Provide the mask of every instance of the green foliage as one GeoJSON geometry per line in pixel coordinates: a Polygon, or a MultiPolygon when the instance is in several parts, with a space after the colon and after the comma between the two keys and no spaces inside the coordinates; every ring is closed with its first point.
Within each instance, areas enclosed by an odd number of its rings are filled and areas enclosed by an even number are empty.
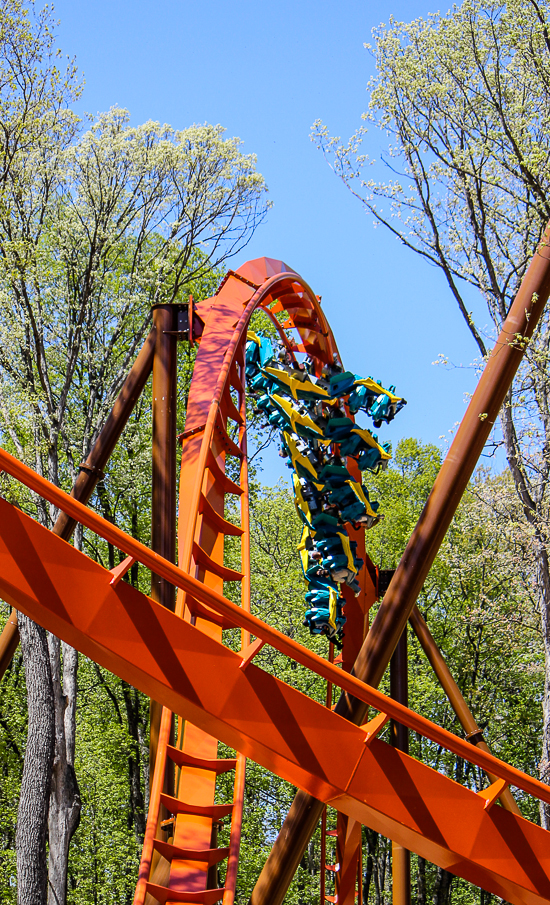
{"type": "MultiPolygon", "coordinates": [[[[0,762],[1,766],[0,799],[0,885],[2,889],[2,899],[8,905],[15,905],[16,897],[15,829],[26,738],[26,717],[25,680],[21,653],[17,652],[3,678],[0,688],[0,762]]],[[[8,609],[3,604],[3,617],[7,615],[8,609]]]]}
{"type": "Polygon", "coordinates": [[[131,792],[130,760],[137,759],[140,765],[141,789],[145,788],[147,776],[149,699],[130,688],[123,682],[84,658],[79,668],[79,706],[77,724],[77,756],[75,765],[82,797],[82,813],[80,825],[72,843],[69,871],[70,905],[106,905],[111,902],[125,904],[132,899],[143,838],[136,835],[131,792]],[[136,700],[135,727],[126,709],[128,695],[136,700]],[[133,737],[131,729],[137,729],[137,738],[133,737]]]}
{"type": "MultiPolygon", "coordinates": [[[[493,753],[532,775],[536,775],[541,748],[541,702],[544,683],[544,652],[533,601],[534,575],[525,548],[522,523],[510,478],[506,474],[496,477],[480,472],[467,490],[418,599],[418,605],[493,753]]],[[[399,444],[390,468],[374,480],[386,520],[367,535],[369,553],[373,561],[391,569],[396,566],[429,493],[441,459],[436,448],[407,439],[399,444]]],[[[461,736],[463,732],[416,639],[409,628],[409,705],[426,717],[461,736]]],[[[487,783],[481,771],[413,734],[410,740],[410,753],[447,775],[477,791],[487,783]]],[[[464,881],[454,879],[447,893],[440,871],[419,859],[413,858],[413,878],[418,900],[446,901],[443,894],[452,896],[452,901],[470,903],[476,900],[476,890],[464,881]]],[[[388,869],[389,850],[367,833],[365,839],[374,868],[370,895],[376,897],[377,871],[379,885],[389,884],[388,869]]],[[[538,803],[516,790],[516,798],[525,816],[538,823],[538,803]]],[[[388,690],[387,678],[382,688],[388,690]]]]}

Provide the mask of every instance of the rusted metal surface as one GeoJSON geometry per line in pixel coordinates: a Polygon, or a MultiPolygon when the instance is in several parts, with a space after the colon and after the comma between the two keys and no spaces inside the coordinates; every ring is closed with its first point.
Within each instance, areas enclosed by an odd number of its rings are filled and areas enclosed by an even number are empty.
{"type": "MultiPolygon", "coordinates": [[[[117,443],[132,411],[146,383],[152,368],[156,332],[154,327],[147,338],[125,380],[113,407],[86,460],[80,467],[81,469],[71,493],[74,498],[84,503],[88,502],[117,443]]],[[[17,611],[12,609],[10,616],[0,636],[0,680],[4,674],[19,644],[19,634],[17,626],[17,611]]],[[[69,541],[77,523],[64,512],[60,512],[52,530],[59,537],[69,541]]]]}
{"type": "MultiPolygon", "coordinates": [[[[354,666],[355,675],[376,688],[380,681],[398,641],[495,422],[502,404],[523,357],[526,346],[541,316],[550,291],[550,228],[547,228],[542,241],[533,258],[514,301],[429,497],[354,666]]],[[[252,905],[280,905],[322,811],[322,804],[306,800],[303,793],[299,792],[260,875],[251,899],[252,905]]],[[[366,706],[344,694],[336,706],[336,712],[357,724],[365,718],[366,706]]]]}

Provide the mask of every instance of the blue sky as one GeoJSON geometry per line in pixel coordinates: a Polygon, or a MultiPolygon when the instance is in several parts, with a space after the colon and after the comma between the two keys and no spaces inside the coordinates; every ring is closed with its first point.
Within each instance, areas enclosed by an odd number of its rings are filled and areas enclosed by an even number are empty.
{"type": "MultiPolygon", "coordinates": [[[[470,365],[477,351],[441,275],[380,228],[374,229],[370,218],[332,172],[308,136],[314,119],[324,120],[332,134],[348,137],[360,124],[367,97],[365,88],[374,66],[362,43],[369,41],[372,27],[392,16],[407,21],[437,9],[422,0],[380,0],[376,3],[345,0],[339,4],[320,4],[311,0],[278,1],[160,0],[153,2],[57,0],[54,12],[59,19],[58,40],[63,52],[74,55],[87,83],[79,109],[96,113],[116,104],[128,108],[135,124],[152,118],[182,128],[195,122],[222,123],[230,135],[239,135],[245,151],[255,153],[270,190],[273,208],[233,268],[250,258],[265,256],[284,259],[320,294],[347,368],[394,385],[410,403],[393,424],[380,431],[380,439],[395,442],[404,435],[439,444],[465,412],[465,394],[473,390],[476,378],[470,365]],[[442,352],[458,367],[447,369],[432,364],[442,352]]],[[[278,466],[277,456],[267,457],[266,478],[275,478],[278,466]]],[[[381,139],[373,133],[371,153],[376,153],[381,139]]]]}

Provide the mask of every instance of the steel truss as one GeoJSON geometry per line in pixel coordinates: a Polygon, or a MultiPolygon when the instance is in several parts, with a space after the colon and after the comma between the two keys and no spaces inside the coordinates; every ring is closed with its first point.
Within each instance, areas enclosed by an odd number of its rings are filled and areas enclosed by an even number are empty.
{"type": "MultiPolygon", "coordinates": [[[[364,569],[361,596],[347,600],[348,625],[341,666],[320,657],[250,613],[250,548],[244,348],[250,317],[259,308],[271,319],[290,353],[305,352],[321,366],[339,357],[337,347],[317,297],[299,275],[279,261],[262,257],[228,274],[215,296],[194,306],[155,306],[152,330],[70,495],[64,493],[0,448],[0,468],[57,507],[62,514],[50,532],[6,501],[0,498],[0,595],[14,607],[151,697],[151,805],[134,905],[178,902],[232,905],[235,896],[247,757],[297,786],[300,790],[251,898],[255,905],[281,902],[308,840],[322,816],[321,899],[352,905],[361,876],[361,824],[367,825],[394,841],[396,902],[407,903],[407,859],[409,850],[517,905],[550,902],[550,835],[521,816],[508,787],[512,785],[550,804],[550,787],[492,756],[414,603],[493,425],[550,290],[550,262],[545,239],[532,262],[421,517],[369,631],[367,614],[378,593],[376,568],[364,569]],[[153,373],[153,531],[150,549],[85,506],[152,369],[153,373]],[[409,619],[469,739],[459,738],[408,709],[406,699],[406,667],[401,639],[409,619]],[[477,794],[407,755],[406,730],[411,729],[486,771],[489,787],[477,794]],[[328,682],[325,707],[260,668],[253,660],[263,645],[271,646],[328,682]],[[183,338],[199,344],[182,436],[177,529],[175,451],[176,343],[183,338]],[[110,572],[67,543],[77,521],[115,546],[127,558],[110,572]],[[141,593],[123,578],[136,561],[152,571],[152,596],[141,593]],[[221,804],[215,801],[217,775],[235,770],[233,801],[221,804]],[[225,537],[240,538],[240,568],[225,564],[225,537]],[[376,689],[395,649],[391,698],[376,689]],[[218,847],[218,823],[231,815],[230,846],[218,847]],[[227,627],[241,630],[241,650],[237,652],[223,644],[227,627]],[[393,746],[377,738],[388,719],[393,721],[393,746]],[[239,752],[234,759],[218,758],[218,740],[239,752]],[[226,581],[238,585],[238,606],[223,592],[226,581]],[[325,805],[338,810],[337,826],[326,827],[325,805]],[[325,870],[333,867],[335,894],[327,892],[325,870]],[[325,863],[334,836],[337,864],[325,863]],[[227,502],[232,499],[239,522],[227,518],[227,502]],[[338,703],[332,709],[332,686],[342,689],[338,703]],[[222,886],[219,864],[228,859],[222,886]]],[[[0,640],[0,672],[6,667],[17,643],[15,610],[0,640]]],[[[355,535],[364,557],[364,537],[355,535]]]]}

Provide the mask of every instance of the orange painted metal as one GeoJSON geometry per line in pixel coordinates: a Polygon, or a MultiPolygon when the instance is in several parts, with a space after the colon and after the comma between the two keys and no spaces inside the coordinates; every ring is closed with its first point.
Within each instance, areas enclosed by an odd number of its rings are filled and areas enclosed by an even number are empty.
{"type": "MultiPolygon", "coordinates": [[[[0,500],[0,518],[5,529],[0,540],[0,592],[4,598],[91,657],[206,732],[222,740],[316,797],[434,862],[511,901],[529,903],[550,901],[550,852],[548,832],[498,807],[485,808],[485,801],[471,791],[376,739],[366,746],[363,730],[251,664],[245,671],[240,669],[241,657],[122,581],[113,588],[110,573],[4,501],[0,500]]],[[[363,686],[370,703],[381,705],[394,716],[442,742],[480,762],[501,777],[550,802],[550,789],[437,727],[388,698],[363,686]]],[[[349,688],[362,683],[320,659],[326,670],[332,669],[349,688]]]]}
{"type": "MultiPolygon", "coordinates": [[[[108,647],[98,640],[92,622],[77,625],[73,620],[94,613],[109,600],[113,606],[119,594],[135,593],[142,604],[138,616],[151,622],[152,637],[148,640],[146,625],[138,644],[140,655],[150,643],[153,653],[161,643],[170,647],[158,652],[158,664],[152,654],[147,657],[148,667],[133,662],[134,651],[130,642],[126,654],[122,651],[116,655],[117,668],[111,670],[121,675],[122,664],[127,661],[135,672],[136,686],[141,688],[144,681],[151,687],[158,681],[163,688],[170,680],[170,663],[183,681],[184,677],[178,655],[179,643],[176,633],[185,625],[184,621],[160,607],[160,613],[149,598],[122,582],[113,588],[110,573],[0,498],[3,534],[0,538],[0,588],[6,600],[17,597],[19,608],[45,627],[102,664],[108,647]],[[108,577],[99,578],[101,593],[93,600],[88,592],[81,601],[71,600],[71,569],[78,577],[92,575],[95,565],[108,577]],[[64,594],[41,594],[37,578],[52,558],[56,574],[56,588],[63,588],[64,594]],[[102,656],[98,660],[90,650],[102,656]],[[32,574],[26,575],[27,564],[32,574]]],[[[342,670],[204,585],[72,498],[0,448],[0,467],[56,505],[64,509],[100,536],[132,555],[135,559],[189,593],[284,654],[344,691],[461,757],[543,801],[550,803],[550,787],[458,737],[342,670]]],[[[240,670],[241,654],[234,654],[238,659],[239,672],[248,675],[256,668],[253,663],[247,670],[240,670]]],[[[92,593],[100,593],[97,586],[92,593]]]]}
{"type": "MultiPolygon", "coordinates": [[[[279,260],[259,259],[228,275],[217,295],[195,306],[203,328],[182,444],[179,566],[134,540],[0,450],[0,467],[178,589],[176,614],[166,610],[36,524],[0,499],[0,594],[18,608],[164,705],[160,730],[159,753],[151,787],[151,810],[135,902],[234,902],[244,783],[244,756],[250,756],[307,793],[304,800],[327,802],[342,814],[340,840],[353,837],[362,821],[405,847],[513,902],[550,902],[550,861],[547,831],[493,805],[507,783],[550,802],[550,788],[436,726],[270,627],[249,613],[250,579],[243,352],[247,326],[254,309],[262,307],[275,322],[277,313],[286,312],[287,320],[279,331],[291,352],[304,351],[315,358],[317,373],[339,353],[318,301],[304,281],[279,260]],[[264,672],[253,661],[251,633],[385,716],[367,732],[264,672]],[[491,788],[479,796],[378,740],[375,735],[389,716],[496,776],[491,788]],[[233,803],[214,807],[215,777],[227,764],[217,758],[218,739],[239,751],[233,803]],[[218,849],[214,821],[232,811],[234,818],[229,849],[218,849]],[[225,535],[241,538],[241,568],[229,570],[224,560],[225,535]],[[225,510],[225,495],[234,494],[241,499],[241,525],[232,529],[225,510]],[[174,813],[173,836],[158,837],[158,814],[161,803],[174,813]],[[241,655],[221,643],[224,626],[241,626],[241,655]],[[179,782],[175,797],[161,792],[168,760],[176,766],[179,782]],[[225,597],[223,579],[239,579],[242,607],[225,597]],[[184,722],[176,748],[168,744],[173,712],[184,722]],[[217,885],[217,863],[229,854],[225,887],[217,885]],[[162,882],[150,874],[154,850],[163,868],[162,882]],[[230,476],[225,473],[228,455],[238,460],[230,476]]],[[[537,300],[525,294],[538,282],[545,294],[550,271],[546,260],[526,277],[523,319],[515,311],[503,343],[513,355],[522,348],[516,333],[533,329],[537,300]]],[[[352,869],[351,852],[360,850],[357,841],[342,854],[343,876],[357,878],[357,858],[352,869]]],[[[504,381],[512,365],[497,363],[491,374],[493,389],[504,381]]],[[[497,416],[487,405],[487,419],[497,416]]],[[[372,593],[365,578],[365,594],[372,593]]]]}
{"type": "MultiPolygon", "coordinates": [[[[280,337],[291,353],[296,350],[306,351],[320,360],[316,369],[319,373],[323,363],[331,362],[338,352],[328,325],[322,314],[318,300],[309,289],[294,282],[290,285],[284,285],[273,294],[274,302],[270,308],[263,303],[264,309],[276,327],[280,337]],[[292,344],[274,314],[285,311],[289,316],[283,327],[297,329],[300,335],[301,342],[292,344]]],[[[345,660],[344,668],[350,670],[364,638],[367,621],[367,613],[376,596],[373,582],[366,567],[363,572],[363,587],[359,600],[355,599],[349,589],[345,588],[347,625],[346,638],[343,654],[345,660]]],[[[226,335],[227,307],[234,297],[235,280],[242,284],[243,268],[239,274],[230,274],[222,287],[221,293],[228,297],[222,306],[218,297],[208,311],[198,364],[198,373],[203,368],[209,376],[220,370],[219,359],[215,361],[211,352],[205,355],[205,341],[211,342],[211,323],[215,313],[215,326],[218,337],[226,335]]],[[[251,262],[244,267],[250,271],[254,270],[255,280],[248,280],[247,286],[260,289],[269,277],[269,270],[285,270],[283,263],[264,261],[251,262]]],[[[186,428],[190,435],[201,427],[205,415],[205,406],[196,411],[190,395],[190,402],[186,428]]],[[[355,531],[351,530],[351,536],[357,543],[358,554],[366,559],[365,550],[364,529],[355,531]]],[[[202,441],[202,450],[206,449],[210,440],[208,418],[202,441]]],[[[352,836],[346,833],[340,842],[340,847],[351,844],[352,836]]],[[[243,301],[247,290],[238,284],[238,299],[243,301]]],[[[223,368],[220,383],[214,395],[215,402],[221,398],[220,389],[223,379],[223,368]]],[[[357,478],[358,472],[356,464],[350,460],[348,465],[357,478]]],[[[210,408],[209,416],[211,425],[217,417],[210,408]]],[[[187,505],[194,512],[195,499],[187,505]]],[[[258,298],[253,298],[250,308],[258,303],[258,298]]],[[[358,860],[357,845],[353,857],[358,860]]],[[[230,346],[224,365],[231,354],[230,346]]],[[[192,537],[192,531],[187,531],[187,538],[192,537]]],[[[234,309],[230,309],[233,316],[237,313],[234,309]]],[[[209,387],[207,397],[212,395],[209,387]]]]}
{"type": "MultiPolygon", "coordinates": [[[[526,273],[448,453],[355,663],[355,674],[375,686],[379,684],[429,571],[495,422],[501,406],[550,294],[550,228],[549,224],[526,273]]],[[[323,805],[298,792],[259,878],[251,898],[252,905],[280,905],[303,853],[321,815],[323,805]]],[[[365,705],[343,694],[336,706],[337,712],[356,723],[364,720],[365,705]]]]}
{"type": "MultiPolygon", "coordinates": [[[[240,330],[227,345],[243,308],[240,296],[222,303],[217,298],[204,317],[204,328],[189,394],[185,432],[182,438],[182,459],[180,480],[179,533],[179,564],[206,586],[222,594],[224,580],[242,580],[241,604],[246,611],[250,609],[250,572],[246,446],[246,403],[244,385],[244,331],[240,330]],[[240,462],[239,494],[241,506],[241,526],[235,526],[225,518],[225,496],[232,490],[223,479],[227,453],[237,455],[240,462]],[[241,538],[241,572],[224,565],[225,539],[227,535],[241,538]],[[212,400],[204,426],[205,374],[210,383],[205,395],[212,400]],[[238,428],[237,443],[232,438],[231,422],[238,428]]],[[[236,771],[229,857],[225,887],[219,887],[216,865],[196,857],[178,857],[178,851],[215,851],[218,827],[208,809],[214,804],[218,739],[186,722],[179,732],[178,747],[187,757],[178,770],[176,796],[188,805],[200,805],[207,810],[204,814],[177,813],[173,821],[173,849],[162,848],[165,853],[171,851],[169,874],[163,883],[170,893],[211,894],[217,888],[219,898],[231,903],[234,899],[244,795],[245,761],[239,755],[236,771]],[[209,767],[200,769],[198,760],[209,767]]],[[[179,591],[176,612],[221,643],[224,622],[205,606],[198,608],[196,599],[179,591]]],[[[155,816],[163,799],[160,795],[151,801],[148,821],[161,824],[155,816]]],[[[161,884],[155,882],[154,867],[146,890],[157,897],[161,884]]],[[[142,860],[142,874],[147,875],[152,853],[146,850],[142,860]]],[[[243,631],[243,648],[249,643],[250,634],[243,631]]],[[[139,905],[144,898],[141,891],[134,901],[139,905]]],[[[159,851],[163,843],[155,842],[159,851]]]]}

